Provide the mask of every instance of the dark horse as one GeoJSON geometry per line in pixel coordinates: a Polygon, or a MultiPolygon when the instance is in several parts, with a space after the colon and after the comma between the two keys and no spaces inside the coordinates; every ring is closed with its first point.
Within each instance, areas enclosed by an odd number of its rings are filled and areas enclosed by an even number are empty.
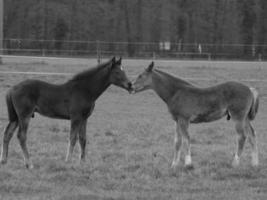
{"type": "Polygon", "coordinates": [[[195,86],[188,82],[159,70],[153,69],[154,63],[152,62],[146,70],[137,77],[133,84],[133,88],[136,93],[148,89],[153,89],[166,104],[167,104],[169,111],[176,123],[176,131],[174,140],[175,146],[175,151],[172,164],[172,168],[176,168],[180,161],[180,148],[182,145],[182,140],[185,140],[186,145],[185,166],[192,166],[190,143],[190,137],[188,131],[189,124],[194,123],[209,122],[220,119],[226,115],[229,120],[231,117],[235,124],[236,131],[238,135],[237,148],[233,162],[233,166],[239,165],[239,159],[242,152],[245,141],[247,136],[252,147],[252,165],[257,166],[258,164],[258,154],[256,138],[256,133],[251,125],[250,121],[254,119],[257,112],[259,103],[258,93],[255,88],[250,88],[245,85],[238,82],[227,82],[214,86],[206,88],[200,88],[195,86]]]}
{"type": "Polygon", "coordinates": [[[71,120],[71,126],[68,150],[66,157],[66,162],[70,159],[77,139],[78,137],[81,149],[80,160],[85,162],[86,130],[86,125],[88,117],[92,114],[97,99],[112,83],[131,92],[131,83],[128,79],[121,65],[121,57],[118,61],[114,58],[109,61],[75,75],[72,79],[61,85],[56,85],[37,80],[26,80],[14,86],[7,92],[6,99],[8,112],[9,122],[4,132],[2,151],[1,158],[1,163],[6,163],[8,155],[8,146],[11,139],[16,128],[19,127],[18,133],[17,135],[23,152],[25,165],[29,168],[33,167],[26,145],[27,131],[30,119],[34,114],[36,112],[51,118],[66,119],[71,120]]]}

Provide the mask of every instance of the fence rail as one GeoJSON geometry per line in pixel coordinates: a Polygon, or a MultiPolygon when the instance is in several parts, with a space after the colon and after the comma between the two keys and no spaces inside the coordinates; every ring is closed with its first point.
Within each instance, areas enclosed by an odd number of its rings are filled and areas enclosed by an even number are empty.
{"type": "Polygon", "coordinates": [[[149,58],[154,57],[154,58],[189,59],[198,59],[209,60],[224,59],[233,60],[231,59],[240,60],[267,60],[267,45],[263,44],[255,44],[251,45],[243,44],[220,44],[198,43],[190,44],[186,43],[154,42],[117,42],[95,41],[79,41],[45,40],[23,39],[12,38],[3,40],[4,47],[2,50],[2,54],[7,55],[26,55],[49,56],[61,56],[84,57],[98,57],[99,61],[103,57],[114,55],[120,55],[125,57],[142,58],[149,58]]]}

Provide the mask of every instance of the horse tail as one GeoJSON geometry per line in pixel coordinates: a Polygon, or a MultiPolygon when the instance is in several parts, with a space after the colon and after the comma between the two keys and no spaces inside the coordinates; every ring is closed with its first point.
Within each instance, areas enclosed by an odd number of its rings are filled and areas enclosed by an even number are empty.
{"type": "Polygon", "coordinates": [[[12,99],[11,92],[9,91],[6,96],[6,101],[8,114],[9,120],[10,122],[15,121],[19,120],[18,119],[18,116],[15,109],[12,99]]]}
{"type": "Polygon", "coordinates": [[[249,120],[254,120],[256,115],[258,111],[259,103],[259,95],[256,89],[251,87],[250,89],[253,95],[253,101],[249,111],[248,116],[249,120]]]}

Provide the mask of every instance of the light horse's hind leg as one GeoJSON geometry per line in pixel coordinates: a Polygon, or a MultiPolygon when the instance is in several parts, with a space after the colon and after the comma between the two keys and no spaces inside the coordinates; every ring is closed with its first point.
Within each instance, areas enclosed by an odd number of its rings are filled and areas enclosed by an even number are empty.
{"type": "Polygon", "coordinates": [[[17,136],[23,153],[24,159],[24,163],[27,168],[32,169],[33,167],[32,160],[31,162],[30,158],[26,142],[27,138],[27,132],[29,123],[31,116],[31,115],[23,119],[20,119],[19,122],[19,128],[17,136]]]}
{"type": "Polygon", "coordinates": [[[246,128],[245,126],[246,124],[244,120],[237,120],[235,126],[237,134],[237,148],[235,153],[233,162],[232,163],[233,166],[236,167],[239,165],[240,161],[240,157],[243,151],[244,146],[246,139],[246,128]]]}
{"type": "Polygon", "coordinates": [[[171,168],[175,169],[179,164],[180,160],[181,153],[182,139],[182,132],[180,128],[180,126],[177,121],[176,124],[176,129],[174,137],[174,153],[173,160],[171,166],[171,168]]]}
{"type": "Polygon", "coordinates": [[[185,167],[191,168],[193,167],[192,163],[191,152],[191,147],[190,136],[188,131],[189,123],[187,120],[179,120],[180,125],[182,133],[183,138],[185,145],[185,167]]]}
{"type": "Polygon", "coordinates": [[[251,121],[247,121],[247,128],[248,136],[248,140],[251,145],[252,149],[252,165],[254,166],[258,166],[259,162],[258,154],[257,141],[256,133],[250,122],[251,121]]]}
{"type": "Polygon", "coordinates": [[[8,149],[9,143],[18,125],[18,121],[12,121],[11,123],[10,121],[4,131],[3,142],[2,147],[1,160],[1,164],[5,164],[7,161],[8,153],[8,149]]]}

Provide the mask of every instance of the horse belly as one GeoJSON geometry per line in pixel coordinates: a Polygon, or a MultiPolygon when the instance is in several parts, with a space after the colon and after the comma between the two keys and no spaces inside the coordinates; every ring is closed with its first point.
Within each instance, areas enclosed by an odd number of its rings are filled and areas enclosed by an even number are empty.
{"type": "Polygon", "coordinates": [[[197,123],[210,122],[215,121],[220,119],[226,115],[227,115],[227,111],[225,110],[221,110],[217,111],[204,113],[202,113],[195,115],[191,116],[190,121],[192,123],[197,123]]]}
{"type": "Polygon", "coordinates": [[[36,112],[44,116],[51,117],[49,118],[66,119],[70,119],[70,116],[68,106],[58,102],[51,103],[47,102],[46,103],[42,103],[36,106],[35,111],[36,112]]]}
{"type": "Polygon", "coordinates": [[[52,118],[61,119],[70,119],[70,118],[69,114],[61,112],[58,112],[54,110],[52,111],[45,111],[36,109],[36,112],[44,116],[52,118]]]}

